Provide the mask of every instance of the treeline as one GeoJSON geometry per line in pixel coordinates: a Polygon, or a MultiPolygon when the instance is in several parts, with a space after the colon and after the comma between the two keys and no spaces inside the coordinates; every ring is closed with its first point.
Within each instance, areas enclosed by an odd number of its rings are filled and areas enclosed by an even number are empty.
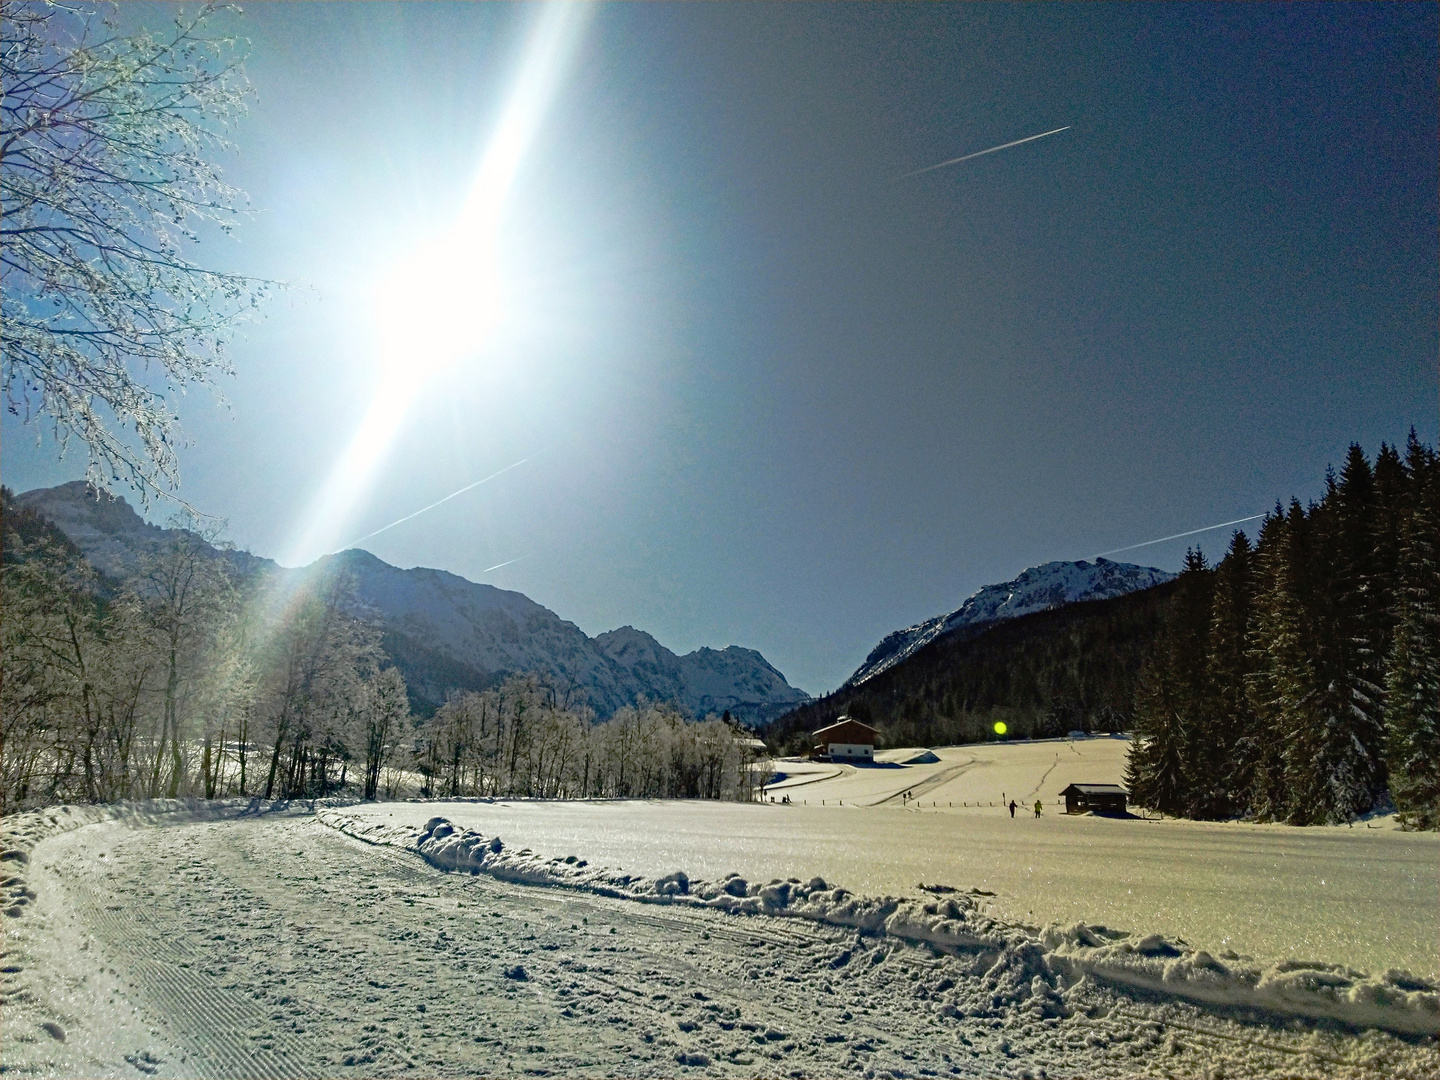
{"type": "Polygon", "coordinates": [[[194,530],[166,529],[158,546],[135,554],[122,581],[102,576],[58,529],[0,489],[3,536],[0,596],[0,813],[55,803],[186,796],[316,797],[347,791],[369,798],[421,791],[455,795],[750,797],[750,739],[727,719],[693,723],[669,706],[644,704],[600,725],[574,694],[541,677],[516,677],[489,691],[460,694],[423,722],[413,714],[404,679],[385,654],[381,623],[358,605],[343,573],[300,578],[254,572],[194,530]]]}
{"type": "Polygon", "coordinates": [[[1140,679],[1127,781],[1135,802],[1173,814],[1210,820],[1241,816],[1296,824],[1343,823],[1392,801],[1407,826],[1432,829],[1440,825],[1440,536],[1440,458],[1411,433],[1404,456],[1384,443],[1372,464],[1358,444],[1351,446],[1340,474],[1327,473],[1325,495],[1317,502],[1277,507],[1264,521],[1254,546],[1238,531],[1222,561],[1212,570],[1198,551],[1189,551],[1169,618],[1140,679]]]}
{"type": "Polygon", "coordinates": [[[845,714],[879,727],[887,746],[959,744],[994,739],[993,724],[1004,721],[1011,738],[1061,737],[1071,731],[1127,731],[1140,670],[1165,618],[1174,584],[1170,583],[1123,596],[1068,605],[979,628],[968,628],[942,636],[904,661],[856,686],[847,686],[792,711],[765,730],[768,741],[789,753],[808,753],[811,732],[845,714]]]}
{"type": "Polygon", "coordinates": [[[641,797],[660,798],[752,799],[755,793],[755,740],[725,717],[692,722],[670,704],[648,703],[620,709],[608,721],[595,725],[591,710],[567,700],[556,685],[533,675],[511,678],[501,688],[455,696],[422,725],[416,751],[419,769],[427,779],[426,791],[436,796],[521,796],[549,798],[641,797]]]}
{"type": "Polygon", "coordinates": [[[0,812],[64,801],[103,802],[133,798],[248,794],[287,798],[328,794],[349,784],[353,769],[370,776],[412,725],[403,679],[384,659],[378,626],[356,609],[344,578],[314,579],[286,592],[241,573],[234,562],[194,530],[168,530],[161,545],[136,555],[130,571],[120,582],[100,575],[62,533],[3,492],[3,561],[0,570],[0,812]]]}

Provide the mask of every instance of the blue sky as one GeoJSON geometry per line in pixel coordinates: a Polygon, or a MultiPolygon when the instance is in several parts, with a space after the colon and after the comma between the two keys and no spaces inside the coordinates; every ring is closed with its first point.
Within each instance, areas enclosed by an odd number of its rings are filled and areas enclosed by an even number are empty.
{"type": "MultiPolygon", "coordinates": [[[[523,592],[593,634],[628,622],[678,651],[736,643],[758,648],[796,684],[817,693],[841,683],[884,633],[954,607],[974,589],[1050,559],[1071,559],[1268,509],[1277,497],[1312,497],[1348,444],[1437,438],[1439,116],[1435,5],[685,5],[601,6],[585,25],[505,202],[500,244],[510,315],[502,331],[422,389],[343,527],[358,537],[523,458],[527,463],[363,544],[397,566],[432,565],[523,592]],[[918,177],[902,173],[1064,125],[1069,131],[918,177]]],[[[224,167],[263,212],[206,255],[215,263],[296,283],[236,345],[227,413],[199,394],[182,401],[184,497],[225,520],[237,544],[282,559],[377,391],[375,289],[400,258],[453,222],[515,81],[538,10],[530,5],[260,5],[238,17],[258,98],[224,167]]],[[[18,491],[82,476],[85,464],[4,417],[3,480],[18,491]]],[[[1180,540],[1124,556],[1175,569],[1186,547],[1180,540]]],[[[166,5],[126,5],[127,20],[159,23],[166,5]]],[[[1218,553],[1224,531],[1200,539],[1218,553]]]]}

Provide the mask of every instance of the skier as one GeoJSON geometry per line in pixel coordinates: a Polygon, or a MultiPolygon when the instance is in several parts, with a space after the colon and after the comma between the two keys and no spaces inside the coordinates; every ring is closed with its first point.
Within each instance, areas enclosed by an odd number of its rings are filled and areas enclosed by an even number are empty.
{"type": "Polygon", "coordinates": [[[1037,799],[1034,808],[1035,818],[1037,819],[1041,818],[1042,804],[1041,800],[1037,799]]]}
{"type": "Polygon", "coordinates": [[[1008,806],[1011,818],[1014,819],[1016,812],[1017,806],[1016,802],[1012,799],[1008,806]]]}

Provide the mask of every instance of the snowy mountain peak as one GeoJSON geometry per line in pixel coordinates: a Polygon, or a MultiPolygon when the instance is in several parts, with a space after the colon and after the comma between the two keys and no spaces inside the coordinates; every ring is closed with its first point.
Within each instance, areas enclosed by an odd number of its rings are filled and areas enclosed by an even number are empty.
{"type": "Polygon", "coordinates": [[[17,505],[33,510],[56,526],[83,551],[90,562],[104,574],[121,578],[132,565],[137,553],[153,547],[163,538],[165,530],[147,523],[124,499],[96,489],[86,481],[75,481],[52,488],[32,490],[16,497],[17,505]]]}
{"type": "Polygon", "coordinates": [[[757,651],[731,645],[719,651],[705,646],[678,657],[649,634],[627,625],[593,638],[596,647],[638,681],[644,681],[656,689],[655,698],[684,700],[699,714],[728,710],[737,716],[769,718],[809,699],[807,695],[789,685],[784,676],[757,651]]]}
{"type": "Polygon", "coordinates": [[[902,661],[938,637],[959,628],[1009,619],[1070,603],[1109,598],[1152,587],[1176,577],[1171,572],[1098,558],[1092,563],[1084,560],[1073,562],[1055,561],[1026,569],[1013,580],[983,587],[975,592],[956,610],[887,635],[872,651],[846,684],[857,685],[902,661]]]}

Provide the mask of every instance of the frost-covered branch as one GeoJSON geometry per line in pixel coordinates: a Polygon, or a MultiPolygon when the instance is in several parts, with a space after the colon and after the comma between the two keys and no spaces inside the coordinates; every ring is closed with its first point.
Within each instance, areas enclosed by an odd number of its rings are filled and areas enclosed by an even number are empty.
{"type": "Polygon", "coordinates": [[[89,7],[40,2],[4,4],[0,67],[5,89],[0,114],[0,172],[3,176],[3,392],[7,409],[27,421],[48,418],[62,452],[72,436],[87,446],[91,482],[130,482],[147,502],[156,495],[172,496],[178,481],[179,424],[171,399],[191,386],[214,387],[218,377],[233,372],[225,349],[237,326],[252,315],[274,283],[204,267],[188,255],[214,227],[226,233],[249,207],[245,194],[224,180],[216,159],[233,148],[228,136],[252,95],[241,63],[242,40],[208,32],[215,5],[178,16],[167,32],[120,34],[111,21],[89,7]]]}

